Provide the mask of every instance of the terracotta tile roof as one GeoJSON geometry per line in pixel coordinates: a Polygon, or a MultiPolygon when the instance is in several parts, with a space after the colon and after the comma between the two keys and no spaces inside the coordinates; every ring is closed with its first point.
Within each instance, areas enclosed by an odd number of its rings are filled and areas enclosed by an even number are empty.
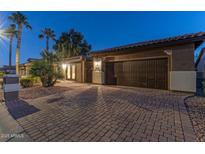
{"type": "Polygon", "coordinates": [[[179,43],[194,42],[201,41],[205,40],[205,32],[197,32],[199,33],[194,33],[188,34],[172,37],[165,38],[161,39],[145,41],[131,44],[116,47],[100,50],[99,50],[91,52],[91,54],[99,54],[103,53],[112,52],[120,51],[125,49],[138,48],[147,47],[151,46],[152,47],[156,47],[160,45],[173,45],[179,43]]]}

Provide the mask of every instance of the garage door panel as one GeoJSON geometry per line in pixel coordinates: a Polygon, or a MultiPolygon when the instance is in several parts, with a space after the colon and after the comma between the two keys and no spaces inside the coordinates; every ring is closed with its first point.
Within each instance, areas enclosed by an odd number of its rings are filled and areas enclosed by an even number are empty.
{"type": "MultiPolygon", "coordinates": [[[[118,62],[114,63],[114,72],[116,79],[116,84],[121,85],[133,86],[149,88],[166,89],[167,89],[168,75],[168,60],[166,59],[153,59],[149,60],[130,61],[122,62],[118,62]]],[[[108,69],[110,68],[105,68],[108,69]]]]}

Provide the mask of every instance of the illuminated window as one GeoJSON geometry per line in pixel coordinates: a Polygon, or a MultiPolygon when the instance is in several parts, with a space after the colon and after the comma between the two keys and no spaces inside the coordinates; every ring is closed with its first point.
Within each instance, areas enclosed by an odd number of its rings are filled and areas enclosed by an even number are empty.
{"type": "Polygon", "coordinates": [[[68,64],[67,67],[67,79],[71,79],[71,73],[70,68],[71,70],[70,64],[68,64]]]}
{"type": "Polygon", "coordinates": [[[72,65],[72,79],[75,79],[75,65],[72,65]]]}

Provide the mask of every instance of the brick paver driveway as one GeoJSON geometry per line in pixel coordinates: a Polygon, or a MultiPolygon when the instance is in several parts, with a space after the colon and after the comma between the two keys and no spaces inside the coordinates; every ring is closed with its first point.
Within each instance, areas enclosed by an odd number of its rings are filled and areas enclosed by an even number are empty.
{"type": "Polygon", "coordinates": [[[69,83],[65,84],[61,83],[62,86],[67,86],[68,90],[59,94],[51,95],[30,100],[24,100],[27,102],[41,111],[39,111],[34,113],[17,119],[18,123],[22,126],[27,134],[35,141],[195,141],[196,139],[191,122],[184,103],[184,98],[188,96],[187,94],[177,93],[173,93],[168,91],[145,89],[138,88],[118,87],[101,86],[93,85],[69,83]]]}

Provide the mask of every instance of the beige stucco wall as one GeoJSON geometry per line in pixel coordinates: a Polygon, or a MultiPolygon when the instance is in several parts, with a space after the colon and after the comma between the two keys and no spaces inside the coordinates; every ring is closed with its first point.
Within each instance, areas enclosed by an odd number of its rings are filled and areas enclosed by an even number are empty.
{"type": "Polygon", "coordinates": [[[194,71],[171,71],[170,74],[170,90],[180,91],[189,92],[196,92],[196,72],[194,71]]]}
{"type": "Polygon", "coordinates": [[[100,71],[93,71],[93,80],[92,78],[93,81],[91,82],[98,84],[104,84],[104,72],[100,71]]]}
{"type": "Polygon", "coordinates": [[[171,71],[195,71],[194,56],[194,44],[189,44],[185,45],[182,45],[174,47],[170,50],[172,50],[172,56],[171,54],[172,62],[171,71]]]}
{"type": "Polygon", "coordinates": [[[105,74],[103,68],[104,63],[103,65],[102,60],[101,58],[93,58],[93,67],[92,78],[92,82],[98,84],[104,84],[105,82],[105,74]]]}
{"type": "Polygon", "coordinates": [[[76,68],[76,73],[75,71],[76,75],[75,73],[76,77],[76,81],[78,82],[82,82],[82,72],[83,74],[82,69],[81,63],[77,63],[75,64],[76,68]]]}

